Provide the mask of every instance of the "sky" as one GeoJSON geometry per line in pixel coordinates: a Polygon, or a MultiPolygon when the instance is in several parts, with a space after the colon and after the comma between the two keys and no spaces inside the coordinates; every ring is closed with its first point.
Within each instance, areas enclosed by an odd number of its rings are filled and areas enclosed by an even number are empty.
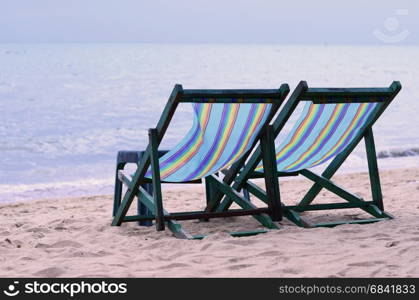
{"type": "Polygon", "coordinates": [[[0,0],[0,43],[31,43],[46,42],[50,43],[79,42],[95,43],[100,42],[185,43],[258,43],[311,44],[419,44],[419,0],[353,0],[349,1],[327,0],[294,0],[290,1],[272,0],[82,0],[0,0]]]}

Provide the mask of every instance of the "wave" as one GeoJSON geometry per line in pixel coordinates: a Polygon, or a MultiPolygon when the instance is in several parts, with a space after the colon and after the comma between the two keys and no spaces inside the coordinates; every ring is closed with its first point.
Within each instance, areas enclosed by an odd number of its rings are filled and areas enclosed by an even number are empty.
{"type": "Polygon", "coordinates": [[[401,157],[414,156],[418,156],[419,154],[419,147],[410,147],[412,148],[402,149],[392,149],[381,151],[378,152],[377,157],[380,158],[388,158],[401,157]]]}

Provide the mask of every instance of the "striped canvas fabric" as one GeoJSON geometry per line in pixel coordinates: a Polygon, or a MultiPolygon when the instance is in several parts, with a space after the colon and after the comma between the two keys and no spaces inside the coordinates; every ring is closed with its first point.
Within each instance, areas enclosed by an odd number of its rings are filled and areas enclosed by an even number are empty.
{"type": "MultiPolygon", "coordinates": [[[[173,182],[180,182],[189,181],[205,177],[229,166],[240,158],[245,152],[249,150],[262,126],[267,119],[271,109],[272,104],[258,104],[236,103],[229,104],[201,103],[193,103],[194,119],[192,127],[186,136],[181,140],[179,144],[166,154],[160,158],[160,171],[162,180],[173,182]]],[[[151,172],[149,169],[145,176],[151,179],[151,172]]]]}
{"type": "MultiPolygon", "coordinates": [[[[378,103],[353,103],[331,104],[314,104],[311,102],[307,102],[300,117],[289,134],[276,150],[277,167],[279,171],[286,172],[290,172],[313,167],[321,164],[334,157],[342,151],[351,142],[376,106],[378,103]]],[[[256,171],[264,171],[261,164],[256,169],[256,171]]]]}

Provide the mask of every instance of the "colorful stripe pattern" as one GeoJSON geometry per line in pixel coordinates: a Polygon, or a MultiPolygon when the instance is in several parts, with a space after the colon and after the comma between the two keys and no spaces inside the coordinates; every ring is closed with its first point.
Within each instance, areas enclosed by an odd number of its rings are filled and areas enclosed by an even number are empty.
{"type": "MultiPolygon", "coordinates": [[[[192,127],[186,136],[170,151],[160,158],[160,171],[162,180],[173,182],[181,182],[199,179],[215,173],[220,170],[228,167],[236,161],[245,153],[249,150],[261,128],[268,117],[271,109],[272,104],[252,104],[240,103],[220,104],[208,103],[192,103],[194,115],[194,119],[192,127]]],[[[151,172],[149,169],[145,176],[151,179],[151,172]]]]}
{"type": "MultiPolygon", "coordinates": [[[[314,104],[311,102],[307,102],[300,117],[289,134],[276,150],[277,167],[280,172],[290,172],[313,167],[323,163],[339,154],[349,144],[359,131],[377,105],[376,103],[353,103],[331,104],[314,104]]],[[[256,169],[256,171],[264,171],[261,164],[256,169]]]]}

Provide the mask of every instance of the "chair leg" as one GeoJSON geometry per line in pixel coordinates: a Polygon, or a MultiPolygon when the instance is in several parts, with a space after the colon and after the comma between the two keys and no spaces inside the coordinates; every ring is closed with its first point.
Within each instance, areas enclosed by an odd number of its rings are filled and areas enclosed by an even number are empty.
{"type": "MultiPolygon", "coordinates": [[[[139,215],[148,216],[153,215],[153,212],[145,205],[138,199],[137,206],[137,212],[139,215]]],[[[153,195],[153,184],[151,183],[147,183],[142,185],[143,188],[151,195],[153,195]]],[[[140,226],[145,226],[147,227],[152,226],[152,221],[139,221],[138,224],[140,226]]],[[[163,156],[164,155],[169,151],[167,150],[159,150],[158,153],[159,157],[163,156]]],[[[140,161],[144,152],[145,151],[139,151],[138,154],[138,161],[140,161]]]]}
{"type": "Polygon", "coordinates": [[[133,163],[137,164],[139,160],[141,152],[135,151],[126,151],[122,150],[124,151],[118,151],[117,155],[116,164],[115,180],[114,193],[114,197],[113,214],[112,212],[113,217],[115,216],[117,211],[119,208],[121,203],[123,183],[119,180],[118,175],[119,171],[124,169],[127,163],[133,163]]]}
{"type": "Polygon", "coordinates": [[[113,210],[112,215],[114,217],[121,203],[122,192],[122,188],[123,184],[122,183],[119,179],[118,177],[118,173],[119,171],[124,169],[125,163],[119,161],[119,155],[118,155],[116,167],[115,177],[114,194],[113,210]]]}
{"type": "MultiPolygon", "coordinates": [[[[214,188],[211,184],[211,183],[210,179],[206,178],[205,178],[204,182],[205,182],[206,201],[206,205],[208,208],[208,206],[211,202],[213,198],[215,193],[215,189],[214,188]]],[[[201,219],[201,221],[203,221],[207,222],[210,220],[207,218],[205,219],[201,219]]]]}
{"type": "Polygon", "coordinates": [[[273,128],[271,125],[267,127],[265,132],[262,136],[260,141],[261,145],[264,171],[264,175],[268,205],[271,211],[271,216],[273,221],[281,221],[283,216],[281,204],[279,186],[277,174],[277,168],[274,139],[273,128]]]}
{"type": "Polygon", "coordinates": [[[205,183],[206,200],[206,204],[208,205],[211,201],[213,197],[214,193],[214,190],[210,182],[206,177],[204,181],[205,183]]]}
{"type": "MultiPolygon", "coordinates": [[[[153,214],[151,210],[150,210],[142,203],[138,197],[137,198],[137,211],[138,215],[143,216],[148,216],[153,214]]],[[[151,195],[153,195],[153,188],[152,184],[148,183],[144,183],[146,184],[140,185],[151,195]]],[[[140,226],[145,226],[147,227],[152,226],[152,221],[139,221],[138,224],[140,226]]],[[[138,156],[136,161],[137,165],[140,160],[141,160],[144,153],[144,151],[139,151],[137,152],[138,156]]]]}
{"type": "MultiPolygon", "coordinates": [[[[138,215],[145,216],[147,216],[152,215],[152,211],[150,211],[138,198],[137,211],[138,215]]],[[[151,195],[153,195],[153,185],[149,183],[147,183],[141,186],[151,195]]],[[[138,224],[140,226],[145,226],[147,227],[152,226],[152,221],[139,221],[138,224]]]]}
{"type": "MultiPolygon", "coordinates": [[[[144,151],[119,151],[117,155],[115,182],[113,213],[114,217],[119,207],[121,202],[123,182],[118,178],[118,172],[124,169],[127,163],[131,163],[136,164],[141,160],[144,151]]],[[[152,215],[151,211],[138,200],[137,210],[138,214],[143,216],[152,215]]],[[[152,195],[153,193],[153,189],[151,184],[148,183],[141,186],[152,195]]],[[[141,226],[151,226],[153,221],[140,221],[137,223],[141,226]]],[[[162,151],[162,153],[166,153],[168,151],[162,151]]]]}
{"type": "Polygon", "coordinates": [[[154,191],[153,197],[155,206],[155,210],[156,230],[161,231],[165,229],[164,214],[163,208],[161,188],[160,172],[159,161],[158,148],[158,144],[157,129],[149,129],[149,141],[151,148],[151,163],[152,175],[153,193],[154,191]]]}
{"type": "Polygon", "coordinates": [[[377,164],[377,160],[374,140],[372,128],[368,128],[366,131],[364,136],[368,163],[369,174],[372,196],[373,201],[380,210],[384,210],[384,207],[380,181],[378,168],[377,164]]]}

